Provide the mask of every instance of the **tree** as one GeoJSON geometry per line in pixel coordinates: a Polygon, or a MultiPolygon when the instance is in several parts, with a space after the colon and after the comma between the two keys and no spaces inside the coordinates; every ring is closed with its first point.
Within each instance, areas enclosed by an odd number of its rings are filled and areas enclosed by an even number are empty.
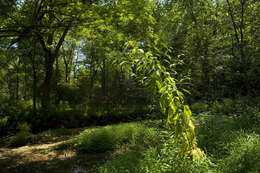
{"type": "Polygon", "coordinates": [[[239,63],[240,71],[243,75],[243,80],[245,88],[245,93],[248,94],[250,93],[250,84],[249,73],[248,73],[251,68],[252,62],[252,58],[256,54],[252,52],[255,52],[255,47],[252,47],[255,41],[252,37],[255,33],[254,34],[256,28],[253,24],[255,20],[257,20],[255,13],[257,10],[257,6],[259,6],[259,3],[252,1],[244,0],[234,1],[226,0],[227,5],[228,9],[227,13],[230,18],[230,20],[232,24],[233,29],[232,36],[234,38],[234,42],[232,39],[232,55],[237,62],[239,63]],[[245,50],[251,50],[252,53],[249,52],[245,50]]]}
{"type": "MultiPolygon", "coordinates": [[[[50,102],[51,82],[53,74],[53,66],[55,61],[59,54],[60,49],[65,39],[65,38],[72,26],[74,24],[78,22],[77,18],[79,13],[76,8],[72,6],[77,2],[73,3],[66,1],[56,1],[50,0],[46,1],[42,0],[28,0],[23,2],[20,9],[9,18],[17,17],[19,15],[23,16],[19,18],[18,17],[18,21],[13,21],[8,24],[6,28],[2,29],[2,32],[8,33],[14,38],[11,43],[11,46],[27,37],[32,37],[37,38],[42,48],[45,53],[44,57],[45,63],[45,77],[43,85],[42,106],[46,108],[49,106],[50,102]],[[18,30],[14,28],[18,26],[18,30]]],[[[77,7],[79,7],[81,3],[77,3],[77,7]]]]}

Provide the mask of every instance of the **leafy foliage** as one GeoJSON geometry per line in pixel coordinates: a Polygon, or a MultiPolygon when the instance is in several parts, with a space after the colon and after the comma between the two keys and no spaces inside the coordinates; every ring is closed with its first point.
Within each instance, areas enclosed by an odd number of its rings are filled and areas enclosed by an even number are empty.
{"type": "MultiPolygon", "coordinates": [[[[181,153],[185,155],[190,155],[194,160],[199,159],[203,157],[203,153],[196,145],[195,128],[191,120],[191,111],[188,105],[184,105],[184,99],[183,95],[177,88],[176,81],[172,75],[175,71],[171,69],[172,65],[169,65],[173,58],[167,54],[169,50],[167,46],[163,43],[161,43],[164,48],[167,52],[161,52],[157,47],[158,40],[154,41],[155,46],[151,48],[153,48],[155,52],[149,51],[145,53],[142,49],[138,49],[138,47],[134,47],[132,51],[129,55],[131,59],[126,61],[121,62],[121,65],[125,64],[130,63],[130,68],[134,65],[136,65],[136,69],[134,71],[134,75],[142,82],[151,89],[154,95],[159,94],[159,102],[162,113],[168,117],[168,125],[174,129],[175,134],[175,142],[182,142],[182,148],[181,153]],[[171,71],[168,72],[165,66],[160,62],[160,58],[163,58],[164,55],[168,58],[162,59],[167,62],[169,66],[171,71]]],[[[132,46],[133,42],[129,42],[130,46],[132,46]]]]}

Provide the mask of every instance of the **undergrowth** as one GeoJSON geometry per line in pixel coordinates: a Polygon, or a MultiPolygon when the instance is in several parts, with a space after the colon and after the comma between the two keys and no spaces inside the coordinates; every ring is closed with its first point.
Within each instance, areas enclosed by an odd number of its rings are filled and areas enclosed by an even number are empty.
{"type": "Polygon", "coordinates": [[[59,149],[71,148],[80,153],[88,153],[101,152],[110,151],[119,148],[124,145],[132,146],[139,145],[147,146],[148,145],[156,145],[159,141],[159,137],[157,131],[153,128],[149,128],[139,123],[122,123],[124,124],[106,126],[104,127],[100,127],[92,129],[88,129],[84,131],[74,138],[68,142],[60,145],[56,148],[59,149]]]}
{"type": "MultiPolygon", "coordinates": [[[[109,151],[111,155],[108,160],[104,160],[96,165],[96,172],[101,173],[160,173],[231,173],[260,173],[260,112],[258,107],[244,106],[244,112],[235,111],[231,114],[225,115],[227,108],[223,109],[223,113],[220,114],[224,105],[221,109],[219,106],[218,112],[208,111],[194,115],[194,121],[196,125],[196,131],[198,146],[205,152],[205,157],[199,161],[194,161],[188,156],[179,155],[180,145],[174,142],[173,132],[165,130],[166,129],[159,120],[155,121],[146,121],[139,123],[123,123],[116,125],[112,125],[87,129],[72,139],[56,147],[56,149],[74,149],[78,154],[107,152],[109,151]]],[[[77,133],[72,130],[58,129],[54,131],[46,131],[41,135],[71,135],[77,133]]],[[[14,144],[19,143],[20,135],[24,140],[28,135],[23,132],[30,131],[26,125],[21,125],[21,135],[19,132],[13,139],[18,138],[14,144]]],[[[213,110],[217,107],[207,107],[208,110],[213,110]]],[[[230,101],[226,100],[224,104],[228,105],[230,101]]]]}
{"type": "Polygon", "coordinates": [[[123,172],[132,173],[155,173],[159,172],[166,173],[207,173],[211,172],[218,173],[256,173],[260,172],[260,157],[259,118],[260,120],[259,114],[249,115],[242,115],[239,117],[235,117],[216,115],[200,114],[200,116],[195,118],[196,119],[197,129],[198,145],[205,152],[205,156],[202,160],[193,162],[188,156],[184,157],[179,155],[180,146],[174,143],[172,137],[164,139],[161,139],[160,143],[156,146],[151,146],[145,151],[122,152],[113,155],[104,163],[99,165],[96,172],[103,173],[110,173],[108,172],[119,173],[123,172]]]}

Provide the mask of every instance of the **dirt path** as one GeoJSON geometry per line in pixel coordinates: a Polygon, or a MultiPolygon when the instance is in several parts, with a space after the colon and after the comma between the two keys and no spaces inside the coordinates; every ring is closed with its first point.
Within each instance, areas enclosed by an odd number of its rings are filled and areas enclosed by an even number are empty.
{"type": "Polygon", "coordinates": [[[61,151],[53,150],[53,146],[54,147],[66,141],[62,141],[49,144],[41,144],[31,145],[10,149],[12,148],[0,147],[0,173],[91,173],[95,172],[95,165],[101,161],[108,158],[111,153],[109,152],[102,153],[84,154],[77,154],[76,152],[69,150],[65,150],[61,151]]]}
{"type": "Polygon", "coordinates": [[[32,172],[46,172],[50,169],[54,170],[56,166],[60,171],[56,171],[59,172],[65,169],[68,169],[66,165],[68,165],[67,162],[73,160],[77,157],[75,152],[71,151],[61,151],[59,152],[52,150],[53,147],[58,145],[62,143],[63,142],[55,142],[57,143],[47,144],[42,144],[29,146],[25,146],[17,148],[12,149],[8,148],[0,148],[0,172],[6,173],[11,172],[32,172]],[[61,169],[61,167],[65,167],[63,168],[61,169]]]}

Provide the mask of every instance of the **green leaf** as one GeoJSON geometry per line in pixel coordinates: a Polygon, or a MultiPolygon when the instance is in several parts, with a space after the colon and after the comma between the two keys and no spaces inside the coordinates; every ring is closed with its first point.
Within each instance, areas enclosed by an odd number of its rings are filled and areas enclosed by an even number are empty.
{"type": "Polygon", "coordinates": [[[183,91],[189,94],[191,94],[190,91],[186,90],[187,89],[182,89],[183,91]]]}
{"type": "Polygon", "coordinates": [[[185,105],[184,108],[184,112],[185,116],[188,116],[186,117],[190,118],[192,114],[190,109],[188,105],[185,105]]]}
{"type": "Polygon", "coordinates": [[[119,65],[122,66],[127,63],[129,62],[126,61],[121,62],[119,65]]]}

